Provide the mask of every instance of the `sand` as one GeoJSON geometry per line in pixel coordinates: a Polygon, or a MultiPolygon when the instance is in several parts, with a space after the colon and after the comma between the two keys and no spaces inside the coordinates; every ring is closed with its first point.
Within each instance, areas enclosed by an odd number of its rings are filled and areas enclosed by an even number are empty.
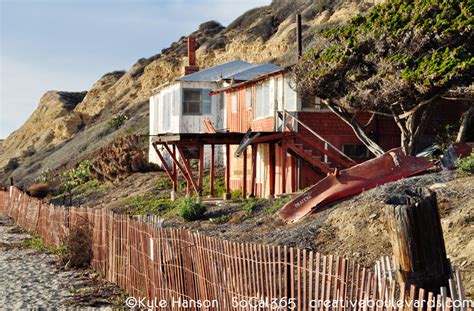
{"type": "Polygon", "coordinates": [[[67,300],[73,298],[75,289],[82,287],[84,278],[82,272],[75,270],[66,270],[62,269],[56,264],[58,257],[54,255],[45,253],[38,250],[19,247],[18,243],[30,237],[28,234],[20,233],[15,227],[13,222],[9,219],[0,215],[0,309],[7,310],[33,309],[35,310],[77,308],[77,306],[66,304],[67,300]]]}

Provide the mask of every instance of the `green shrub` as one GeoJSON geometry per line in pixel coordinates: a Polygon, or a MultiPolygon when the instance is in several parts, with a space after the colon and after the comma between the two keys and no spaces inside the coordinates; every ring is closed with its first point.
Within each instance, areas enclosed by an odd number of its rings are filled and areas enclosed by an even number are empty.
{"type": "Polygon", "coordinates": [[[470,173],[474,173],[474,151],[470,156],[460,159],[456,160],[455,164],[458,169],[459,170],[470,173]]]}
{"type": "Polygon", "coordinates": [[[240,190],[231,190],[231,201],[236,202],[241,202],[243,200],[242,195],[242,191],[240,190]]]}
{"type": "Polygon", "coordinates": [[[191,221],[200,219],[204,214],[206,211],[206,207],[204,204],[195,202],[195,199],[189,198],[183,198],[178,202],[177,207],[178,214],[183,220],[187,221],[191,221]]]}
{"type": "MultiPolygon", "coordinates": [[[[224,194],[226,189],[225,184],[225,177],[223,176],[216,176],[214,180],[214,196],[216,197],[220,197],[224,194]]],[[[203,182],[204,184],[204,195],[209,195],[210,193],[210,176],[206,175],[203,182]]]]}
{"type": "Polygon", "coordinates": [[[241,208],[249,214],[253,212],[257,207],[263,204],[263,201],[257,198],[250,198],[246,200],[245,201],[242,205],[241,208]]]}
{"type": "Polygon", "coordinates": [[[115,129],[115,130],[121,127],[128,119],[129,118],[125,115],[121,114],[115,116],[110,120],[109,120],[107,124],[109,129],[115,129]]]}

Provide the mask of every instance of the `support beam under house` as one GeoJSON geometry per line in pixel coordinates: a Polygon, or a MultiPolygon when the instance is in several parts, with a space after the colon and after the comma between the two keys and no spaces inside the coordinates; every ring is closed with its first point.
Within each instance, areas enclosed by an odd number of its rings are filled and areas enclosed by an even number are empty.
{"type": "Polygon", "coordinates": [[[275,153],[275,143],[270,143],[269,146],[269,168],[270,172],[269,176],[270,182],[270,195],[272,198],[275,194],[275,172],[276,168],[275,153]]]}
{"type": "Polygon", "coordinates": [[[256,144],[252,144],[252,149],[251,160],[252,164],[251,183],[251,196],[254,197],[256,196],[256,176],[257,156],[257,146],[256,144]]]}
{"type": "Polygon", "coordinates": [[[215,166],[215,146],[213,143],[211,146],[210,169],[210,196],[214,196],[214,184],[215,166]]]}
{"type": "Polygon", "coordinates": [[[228,144],[226,144],[226,169],[225,176],[226,188],[226,192],[223,198],[227,200],[230,199],[230,160],[231,156],[230,151],[230,145],[228,144]]]}
{"type": "Polygon", "coordinates": [[[198,173],[198,196],[201,197],[202,197],[203,191],[203,182],[204,162],[204,145],[201,143],[199,143],[199,154],[198,173]]]}
{"type": "Polygon", "coordinates": [[[243,155],[243,170],[242,189],[242,197],[245,199],[247,196],[247,150],[244,150],[243,155]]]}

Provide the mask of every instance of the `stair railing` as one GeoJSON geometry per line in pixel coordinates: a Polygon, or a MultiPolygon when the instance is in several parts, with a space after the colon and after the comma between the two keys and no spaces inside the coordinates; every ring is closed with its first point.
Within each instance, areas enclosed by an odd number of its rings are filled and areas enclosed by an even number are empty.
{"type": "MultiPolygon", "coordinates": [[[[285,119],[285,114],[288,115],[299,124],[302,126],[321,141],[325,144],[324,145],[325,150],[328,150],[328,146],[329,147],[338,153],[339,155],[347,160],[352,163],[355,163],[355,161],[341,151],[321,136],[307,125],[300,120],[292,113],[286,110],[283,110],[284,113],[283,116],[285,119]]],[[[323,155],[326,157],[324,159],[327,164],[327,155],[323,155]]],[[[285,125],[285,120],[283,120],[283,124],[285,125]]],[[[283,128],[283,132],[284,130],[286,128],[283,128]]]]}

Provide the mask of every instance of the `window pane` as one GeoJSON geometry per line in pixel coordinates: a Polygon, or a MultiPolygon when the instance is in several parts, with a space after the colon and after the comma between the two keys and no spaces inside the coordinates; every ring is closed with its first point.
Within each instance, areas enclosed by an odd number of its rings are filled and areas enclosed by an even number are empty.
{"type": "Polygon", "coordinates": [[[199,90],[184,90],[184,101],[186,102],[190,101],[199,102],[201,101],[201,91],[199,90]]]}
{"type": "Polygon", "coordinates": [[[208,94],[212,91],[209,89],[203,89],[202,91],[203,105],[203,109],[202,113],[205,114],[211,114],[212,112],[211,98],[208,94]]]}
{"type": "Polygon", "coordinates": [[[185,114],[200,115],[202,111],[201,112],[202,106],[202,90],[200,89],[184,89],[183,92],[183,114],[185,114]]]}
{"type": "Polygon", "coordinates": [[[232,112],[237,112],[237,96],[235,92],[232,95],[231,100],[232,108],[232,112]]]}
{"type": "Polygon", "coordinates": [[[251,103],[251,88],[249,85],[246,90],[246,99],[245,97],[246,104],[246,108],[250,108],[252,106],[251,103]]]}

